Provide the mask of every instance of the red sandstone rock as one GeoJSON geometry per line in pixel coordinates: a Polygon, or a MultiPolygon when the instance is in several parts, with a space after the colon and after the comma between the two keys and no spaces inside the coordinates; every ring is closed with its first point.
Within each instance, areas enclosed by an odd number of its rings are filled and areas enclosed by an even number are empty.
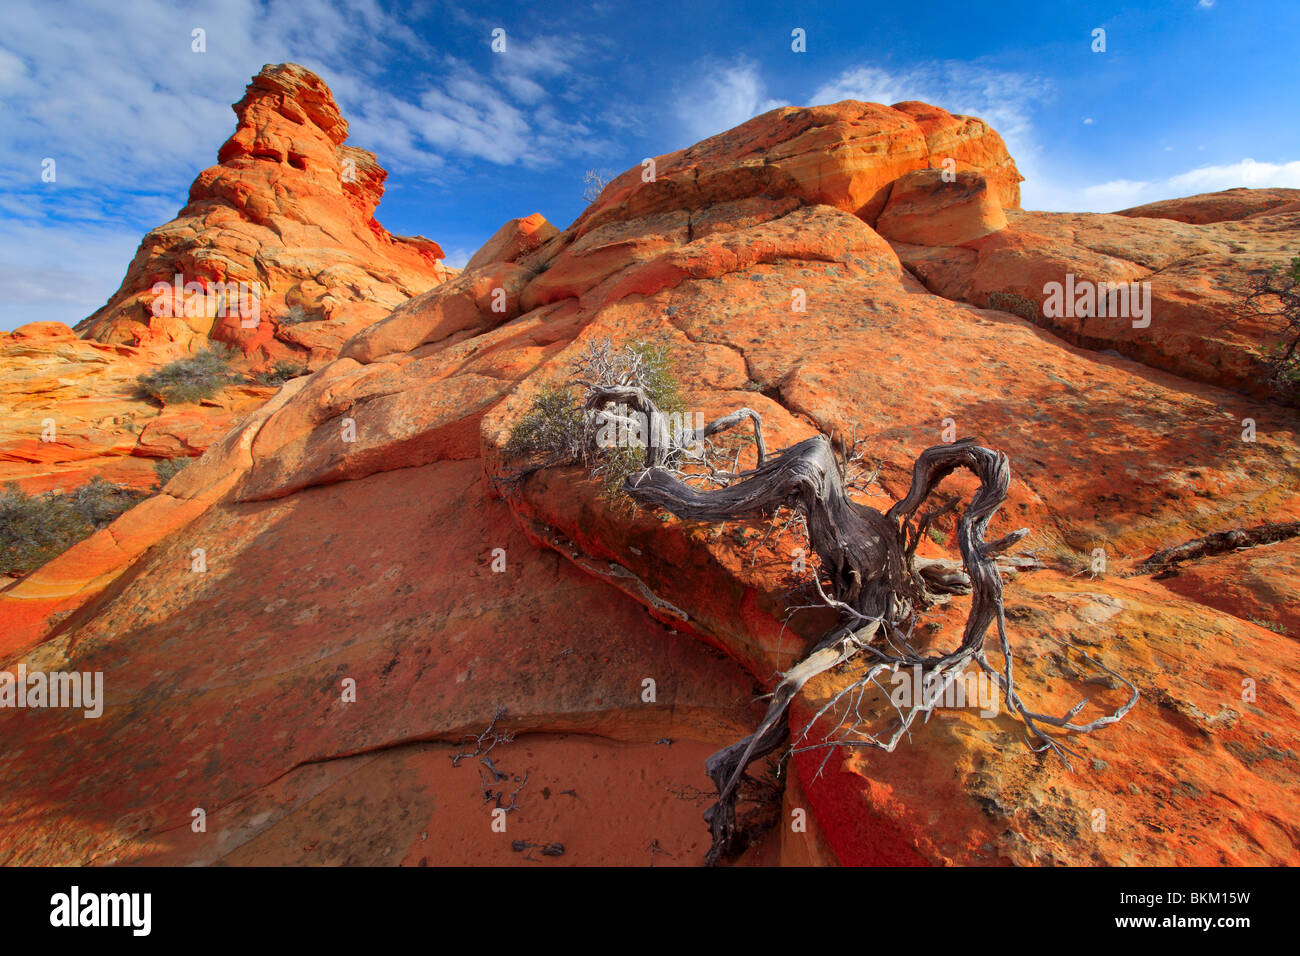
{"type": "Polygon", "coordinates": [[[1119,211],[1115,215],[1139,218],[1167,219],[1192,224],[1204,224],[1238,220],[1280,212],[1300,201],[1300,189],[1273,188],[1261,189],[1236,188],[1217,192],[1159,201],[1119,211]]]}
{"type": "Polygon", "coordinates": [[[497,262],[512,262],[534,251],[559,234],[559,230],[537,212],[527,217],[511,220],[503,225],[471,258],[466,265],[466,271],[497,262]]]}
{"type": "MultiPolygon", "coordinates": [[[[1139,362],[1199,381],[1262,396],[1268,393],[1264,363],[1276,334],[1254,317],[1239,315],[1240,298],[1253,272],[1288,263],[1295,254],[1300,212],[1278,207],[1266,215],[1200,225],[1115,215],[1010,211],[1006,228],[982,238],[941,248],[916,244],[916,237],[892,243],[904,265],[937,294],[986,307],[995,293],[1019,295],[1039,307],[1037,322],[1072,343],[1092,349],[1116,351],[1139,362]],[[1136,327],[1130,315],[1044,315],[1048,284],[1149,283],[1149,325],[1136,327]]],[[[1234,206],[1254,206],[1236,196],[1234,206]]]]}
{"type": "Polygon", "coordinates": [[[78,326],[79,332],[100,342],[177,342],[189,349],[210,339],[231,343],[258,362],[304,352],[317,359],[333,354],[343,338],[332,330],[345,329],[349,335],[411,297],[449,277],[439,245],[427,239],[391,236],[374,218],[387,175],[371,152],[344,144],[348,128],[327,86],[311,72],[292,63],[264,67],[235,106],[238,128],[218,153],[218,165],[203,171],[191,186],[189,200],[176,219],[150,232],[143,240],[121,286],[108,303],[78,326]],[[217,283],[254,283],[261,295],[257,321],[219,303],[217,283]],[[167,315],[157,315],[155,283],[173,286],[179,274],[181,285],[194,281],[214,295],[164,295],[167,315]]]}
{"type": "Polygon", "coordinates": [[[966,170],[946,180],[942,170],[928,169],[910,173],[894,182],[888,201],[875,226],[880,234],[889,240],[926,246],[959,246],[1006,228],[1006,217],[982,174],[966,170]]]}
{"type": "MultiPolygon", "coordinates": [[[[346,341],[414,294],[435,285],[452,273],[441,264],[442,251],[429,239],[393,237],[373,219],[386,175],[371,153],[344,144],[348,129],[326,85],[308,70],[289,64],[264,67],[235,108],[238,128],[219,152],[219,164],[200,174],[179,217],[147,234],[119,289],[106,306],[79,325],[84,340],[62,323],[36,322],[0,336],[0,410],[11,427],[0,437],[0,480],[14,480],[30,492],[72,488],[96,476],[147,490],[155,484],[151,458],[195,457],[271,394],[273,389],[232,387],[204,404],[160,410],[136,394],[135,378],[214,339],[238,344],[248,357],[236,363],[239,371],[285,357],[315,368],[331,360],[346,341]],[[269,280],[260,297],[261,321],[256,330],[215,314],[217,301],[205,302],[203,314],[185,316],[186,291],[175,296],[175,274],[213,289],[218,281],[269,280]],[[153,316],[155,281],[171,286],[170,303],[181,307],[169,316],[153,316]]],[[[538,216],[522,221],[522,234],[543,235],[549,226],[538,216]]]]}
{"type": "Polygon", "coordinates": [[[154,459],[197,456],[226,433],[240,418],[262,404],[275,389],[236,385],[228,386],[203,404],[163,408],[139,395],[135,378],[177,357],[175,347],[115,345],[77,338],[70,328],[59,323],[33,323],[0,338],[0,419],[7,424],[0,436],[0,484],[13,481],[29,493],[72,489],[95,477],[145,490],[155,486],[154,459]]]}
{"type": "MultiPolygon", "coordinates": [[[[1245,392],[1169,373],[1170,347],[1151,340],[1084,331],[1085,346],[1131,341],[1135,362],[1079,347],[1038,324],[984,307],[992,290],[1030,291],[1067,269],[1094,277],[1181,276],[1160,289],[1169,303],[1230,236],[1269,256],[1300,236],[1289,218],[1198,226],[1151,220],[1016,212],[1014,166],[983,123],[916,104],[849,104],[772,113],[660,161],[655,184],[625,172],[573,226],[526,249],[546,228],[508,222],[466,271],[363,329],[309,379],[295,379],[176,477],[161,496],[0,594],[7,629],[0,664],[105,670],[110,703],[99,722],[63,714],[0,713],[0,862],[510,862],[503,840],[570,841],[566,862],[645,863],[650,841],[694,863],[708,843],[703,821],[662,797],[702,791],[701,757],[753,728],[752,695],[795,661],[827,623],[805,612],[784,626],[795,538],[754,521],[702,526],[612,506],[576,468],[548,468],[499,498],[506,436],[542,386],[567,382],[572,359],[595,339],[667,341],[690,409],[711,416],[745,405],[762,413],[770,449],[819,432],[863,438],[880,476],[863,502],[884,506],[904,494],[916,453],[939,442],[946,420],[1010,456],[1013,488],[988,537],[1023,526],[1050,569],[1007,581],[1008,623],[1023,696],[1054,713],[1087,696],[1113,706],[1119,693],[1061,652],[1061,640],[1079,645],[1137,683],[1143,700],[1126,721],[1071,743],[1084,753],[1071,769],[1030,752],[1018,721],[944,710],[888,755],[871,751],[798,754],[782,810],[808,810],[808,834],[785,833],[748,859],[797,863],[1295,863],[1300,857],[1295,760],[1300,682],[1284,594],[1294,549],[1287,543],[1218,558],[1164,581],[1126,574],[1153,551],[1223,528],[1300,518],[1295,417],[1245,392]],[[1009,212],[1007,228],[953,247],[886,241],[870,227],[894,189],[904,224],[908,173],[936,166],[940,152],[981,173],[1009,212]],[[501,745],[499,766],[529,778],[522,829],[491,835],[477,779],[449,766],[457,740],[484,730],[501,706],[517,742],[501,745]],[[206,840],[185,827],[194,805],[215,806],[206,840]],[[1106,574],[1084,575],[1095,548],[1109,556],[1106,574]],[[575,810],[564,789],[600,794],[575,810]],[[1242,701],[1242,678],[1258,681],[1258,700],[1242,701]],[[1240,578],[1240,589],[1215,588],[1219,574],[1240,578]],[[1240,439],[1245,417],[1256,421],[1255,442],[1240,439]],[[208,570],[193,572],[194,548],[204,548],[208,570]],[[341,700],[346,679],[356,680],[356,703],[341,700]]],[[[853,675],[851,667],[808,684],[791,709],[799,728],[853,675]]],[[[932,645],[955,642],[965,612],[961,601],[933,616],[932,645]]],[[[1231,280],[1257,259],[1228,253],[1217,267],[1231,280]]],[[[1232,341],[1191,356],[1236,355],[1232,341]]]]}
{"type": "Polygon", "coordinates": [[[983,171],[1002,207],[1018,208],[1020,176],[999,135],[980,119],[954,116],[936,107],[905,103],[892,107],[846,100],[830,106],[777,109],[684,150],[655,158],[653,172],[643,164],[615,178],[570,229],[576,238],[610,221],[627,222],[654,212],[701,209],[718,203],[754,197],[791,198],[838,207],[861,217],[870,224],[883,208],[891,182],[916,169],[942,166],[945,159],[954,159],[955,169],[983,171]]]}

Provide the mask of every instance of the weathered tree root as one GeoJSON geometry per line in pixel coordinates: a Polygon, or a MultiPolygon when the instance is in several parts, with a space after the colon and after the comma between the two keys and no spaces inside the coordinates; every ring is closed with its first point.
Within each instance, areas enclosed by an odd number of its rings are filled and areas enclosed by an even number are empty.
{"type": "MultiPolygon", "coordinates": [[[[718,800],[705,814],[714,840],[706,861],[713,864],[748,844],[736,821],[737,791],[748,765],[783,745],[790,734],[785,717],[792,698],[809,679],[864,653],[872,659],[866,675],[839,692],[791,744],[796,752],[820,717],[846,698],[858,698],[887,671],[917,666],[934,680],[934,694],[899,715],[887,734],[865,734],[860,716],[846,734],[811,747],[876,747],[891,752],[919,714],[928,714],[942,698],[943,690],[973,662],[990,675],[1041,746],[1064,756],[1065,748],[1038,725],[1084,734],[1122,718],[1139,698],[1130,682],[1131,699],[1113,714],[1085,724],[1071,723],[1086,701],[1061,718],[1031,712],[1016,693],[1002,607],[1002,582],[996,558],[1028,533],[1025,528],[990,543],[983,538],[988,523],[1008,494],[1010,470],[1007,458],[968,439],[926,449],[915,462],[910,492],[884,514],[849,499],[840,466],[826,437],[813,436],[763,461],[725,487],[701,491],[665,462],[662,446],[647,447],[646,469],[628,480],[623,490],[642,506],[662,508],[683,520],[718,521],[768,514],[783,504],[806,516],[810,543],[831,586],[829,594],[815,581],[824,602],[840,612],[841,620],[806,657],[783,675],[764,719],[752,735],[712,755],[705,766],[718,791],[718,800]],[[960,467],[978,477],[981,485],[959,521],[957,537],[963,565],[914,558],[918,540],[937,511],[915,519],[918,511],[945,478],[960,467]],[[921,656],[908,643],[916,611],[943,601],[950,593],[971,593],[972,603],[960,645],[948,654],[921,656]],[[992,668],[982,648],[988,629],[996,620],[1005,662],[1002,672],[992,668]]],[[[655,418],[654,405],[635,388],[591,390],[586,408],[593,413],[613,401],[655,418]]],[[[751,417],[735,415],[719,420],[730,424],[751,417]]]]}
{"type": "Polygon", "coordinates": [[[1024,528],[989,543],[984,540],[985,528],[1008,494],[1011,471],[1006,457],[967,438],[925,450],[915,462],[910,491],[884,514],[849,498],[845,464],[836,459],[830,440],[819,434],[769,456],[763,443],[760,415],[744,408],[699,429],[674,433],[639,384],[582,381],[586,394],[583,409],[587,464],[600,457],[593,438],[601,427],[635,413],[649,423],[643,468],[626,479],[622,489],[634,502],[692,521],[721,521],[773,515],[783,505],[805,519],[810,545],[820,560],[821,576],[813,581],[823,604],[839,611],[839,620],[806,657],[781,676],[766,715],[753,734],[713,754],[705,765],[719,796],[705,814],[713,840],[705,862],[711,865],[744,850],[752,837],[737,820],[737,803],[747,767],[789,740],[787,710],[794,697],[808,680],[862,654],[870,658],[866,674],[837,693],[791,743],[791,751],[869,746],[891,752],[920,714],[929,715],[942,699],[943,691],[974,662],[991,677],[1039,745],[1035,751],[1053,751],[1067,761],[1067,749],[1039,725],[1085,734],[1120,720],[1139,699],[1134,686],[1085,654],[1085,658],[1125,684],[1132,694],[1119,710],[1085,724],[1072,722],[1088,701],[1082,701],[1062,717],[1038,714],[1025,707],[1014,684],[1012,655],[1006,633],[1000,568],[1035,566],[1037,562],[1000,557],[1029,532],[1024,528]],[[977,477],[980,485],[957,524],[961,563],[915,558],[917,543],[934,518],[954,508],[954,501],[919,516],[918,512],[945,478],[961,467],[977,477]],[[689,483],[701,476],[683,470],[690,460],[716,472],[711,462],[691,458],[686,451],[690,441],[747,421],[753,422],[759,459],[755,469],[731,474],[708,490],[689,483]],[[919,667],[930,689],[887,728],[868,734],[857,708],[882,675],[902,667],[919,667]],[[909,643],[918,612],[967,592],[972,602],[960,644],[949,653],[922,655],[909,643]],[[837,728],[821,742],[804,744],[817,721],[842,702],[849,704],[837,728]],[[984,636],[996,621],[1004,663],[999,672],[985,658],[984,636]]]}
{"type": "Polygon", "coordinates": [[[1300,535],[1300,522],[1269,523],[1250,529],[1236,529],[1210,534],[1155,553],[1133,569],[1133,574],[1147,574],[1166,575],[1179,563],[1229,552],[1239,549],[1273,543],[1300,535]]]}

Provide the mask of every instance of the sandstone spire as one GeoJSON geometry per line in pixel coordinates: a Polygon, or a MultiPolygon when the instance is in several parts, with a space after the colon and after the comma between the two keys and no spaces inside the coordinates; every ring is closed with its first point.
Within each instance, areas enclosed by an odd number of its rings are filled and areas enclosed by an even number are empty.
{"type": "Polygon", "coordinates": [[[175,219],[146,234],[121,285],[105,306],[76,327],[83,336],[101,341],[137,344],[172,341],[191,348],[209,339],[235,344],[255,361],[293,353],[325,357],[360,328],[449,277],[439,245],[422,237],[395,237],[373,218],[388,176],[372,152],[345,144],[349,127],[324,81],[296,63],[263,66],[234,107],[238,127],[218,152],[218,164],[201,172],[190,188],[188,202],[175,219]],[[246,283],[258,296],[256,322],[238,310],[217,283],[246,283]]]}

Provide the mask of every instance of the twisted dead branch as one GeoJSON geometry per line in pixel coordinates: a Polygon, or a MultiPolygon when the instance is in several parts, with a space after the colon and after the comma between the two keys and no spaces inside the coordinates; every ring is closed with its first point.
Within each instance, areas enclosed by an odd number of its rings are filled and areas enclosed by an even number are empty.
{"type": "Polygon", "coordinates": [[[790,703],[808,680],[862,655],[868,662],[866,672],[832,697],[790,743],[791,751],[867,747],[892,752],[917,719],[938,707],[945,689],[973,664],[988,674],[1035,741],[1036,752],[1051,750],[1068,762],[1069,748],[1043,728],[1086,734],[1120,720],[1138,700],[1137,688],[1086,654],[1085,658],[1127,686],[1132,695],[1120,709],[1087,723],[1073,723],[1087,700],[1060,717],[1031,712],[1017,693],[1003,607],[1001,570],[1035,564],[1003,555],[1029,532],[1024,528],[989,543],[984,538],[989,522],[1009,493],[1010,469],[1007,457],[968,438],[924,450],[915,462],[909,492],[884,514],[849,498],[849,461],[857,458],[856,447],[838,460],[831,442],[820,434],[768,456],[759,414],[743,408],[697,429],[673,428],[633,373],[615,381],[583,378],[585,396],[581,406],[583,459],[590,464],[602,455],[596,436],[612,424],[639,423],[645,436],[643,460],[624,480],[621,491],[642,507],[662,509],[683,520],[711,522],[773,517],[782,507],[803,518],[811,548],[820,561],[820,576],[812,580],[821,603],[839,613],[838,621],[804,659],[781,675],[764,718],[753,734],[711,755],[705,766],[717,790],[717,801],[704,813],[712,834],[709,865],[743,851],[753,835],[737,820],[737,803],[748,767],[790,739],[787,714],[790,703]],[[916,558],[917,543],[936,518],[956,509],[956,498],[918,516],[941,483],[960,468],[974,474],[980,485],[957,522],[957,540],[962,562],[916,558]],[[948,601],[953,594],[970,594],[971,604],[959,646],[947,653],[923,655],[911,646],[919,611],[948,601]],[[917,668],[926,678],[926,693],[874,732],[858,709],[869,689],[884,689],[879,678],[902,668],[917,668]],[[749,422],[753,426],[757,450],[756,467],[723,475],[699,443],[721,430],[749,422]],[[843,703],[847,706],[838,726],[821,741],[807,742],[816,723],[843,703]],[[987,660],[983,643],[995,623],[1004,662],[1000,671],[987,660]],[[697,487],[701,469],[715,487],[697,487]]]}
{"type": "Polygon", "coordinates": [[[1249,529],[1235,529],[1213,533],[1155,553],[1133,569],[1133,574],[1153,574],[1158,577],[1165,576],[1173,572],[1177,564],[1247,548],[1270,544],[1300,535],[1300,522],[1284,522],[1280,523],[1268,523],[1249,529]]]}

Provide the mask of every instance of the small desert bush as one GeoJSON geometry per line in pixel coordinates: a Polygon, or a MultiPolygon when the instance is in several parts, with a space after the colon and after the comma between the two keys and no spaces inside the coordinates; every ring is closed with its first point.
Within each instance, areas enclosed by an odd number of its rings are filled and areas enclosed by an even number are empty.
{"type": "Polygon", "coordinates": [[[581,407],[567,389],[551,386],[542,389],[534,398],[527,413],[512,428],[504,450],[509,459],[540,458],[562,462],[573,462],[581,459],[583,432],[581,407]]]}
{"type": "Polygon", "coordinates": [[[283,313],[276,318],[276,324],[280,326],[288,326],[310,321],[318,321],[323,317],[316,314],[300,305],[294,305],[288,307],[283,313]]]}
{"type": "Polygon", "coordinates": [[[617,499],[623,495],[623,488],[626,481],[644,469],[645,457],[644,449],[632,447],[614,447],[602,450],[600,460],[592,470],[592,476],[599,479],[604,497],[611,499],[617,499]]]}
{"type": "Polygon", "coordinates": [[[154,462],[153,469],[157,478],[159,489],[163,488],[172,478],[186,467],[191,462],[187,456],[167,459],[161,459],[154,462]]]}
{"type": "Polygon", "coordinates": [[[628,361],[629,373],[635,377],[659,410],[665,414],[680,413],[686,409],[680,393],[680,386],[673,370],[671,346],[662,342],[633,342],[624,349],[634,361],[628,361]]]}
{"type": "Polygon", "coordinates": [[[991,293],[988,300],[988,307],[1011,313],[1021,317],[1031,322],[1036,322],[1039,317],[1039,306],[1035,301],[1019,294],[998,291],[991,293]]]}
{"type": "MultiPolygon", "coordinates": [[[[626,479],[636,474],[644,465],[644,449],[635,447],[590,448],[584,429],[582,401],[574,395],[573,386],[542,388],[526,412],[512,428],[503,452],[509,460],[526,460],[539,467],[579,463],[588,465],[592,476],[600,479],[606,497],[617,498],[626,479]]],[[[664,343],[637,341],[617,348],[609,339],[591,344],[573,366],[574,381],[602,386],[629,385],[640,387],[663,414],[680,413],[685,407],[673,369],[671,347],[664,343]]]]}
{"type": "Polygon", "coordinates": [[[16,483],[10,482],[0,494],[0,574],[22,574],[39,567],[95,531],[106,526],[145,497],[146,493],[112,484],[97,476],[86,484],[70,492],[49,492],[39,495],[31,495],[21,490],[16,483]]]}
{"type": "Polygon", "coordinates": [[[165,404],[196,403],[211,396],[236,379],[229,366],[234,351],[222,345],[214,343],[194,355],[176,360],[153,372],[137,377],[137,385],[143,395],[165,404]]]}
{"type": "Polygon", "coordinates": [[[1238,313],[1241,318],[1249,317],[1263,322],[1276,339],[1265,351],[1265,369],[1276,396],[1289,403],[1300,403],[1300,255],[1292,258],[1286,267],[1277,266],[1253,276],[1243,293],[1238,313]]]}
{"type": "Polygon", "coordinates": [[[306,366],[289,360],[279,359],[269,369],[265,369],[250,376],[250,380],[257,385],[278,387],[288,381],[306,374],[308,370],[306,366]]]}

